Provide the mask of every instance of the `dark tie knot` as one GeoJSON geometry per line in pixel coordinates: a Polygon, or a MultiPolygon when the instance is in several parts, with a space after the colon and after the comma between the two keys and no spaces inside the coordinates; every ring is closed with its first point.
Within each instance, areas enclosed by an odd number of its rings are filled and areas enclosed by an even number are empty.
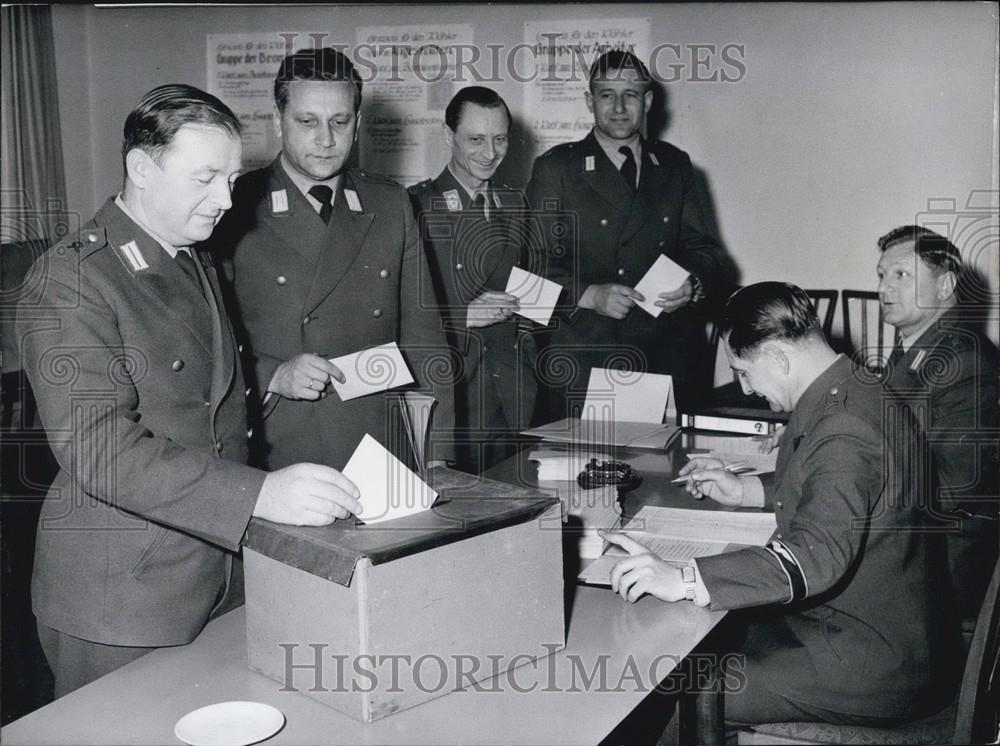
{"type": "Polygon", "coordinates": [[[332,205],[333,191],[331,187],[324,185],[314,185],[309,190],[309,195],[325,206],[332,205]]]}
{"type": "Polygon", "coordinates": [[[308,194],[321,204],[319,215],[323,222],[327,224],[329,223],[332,212],[333,191],[331,187],[324,185],[314,185],[309,190],[308,194]]]}

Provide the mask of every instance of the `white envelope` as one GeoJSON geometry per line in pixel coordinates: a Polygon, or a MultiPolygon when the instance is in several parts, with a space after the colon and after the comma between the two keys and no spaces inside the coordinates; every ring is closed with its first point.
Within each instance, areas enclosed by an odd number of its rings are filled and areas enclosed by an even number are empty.
{"type": "Polygon", "coordinates": [[[675,290],[681,286],[691,273],[662,254],[661,254],[635,287],[635,290],[642,294],[645,298],[643,302],[636,301],[637,305],[655,318],[661,314],[663,309],[654,305],[659,294],[675,290]]]}
{"type": "Polygon", "coordinates": [[[431,508],[438,494],[415,473],[409,469],[371,436],[366,434],[349,460],[342,473],[359,488],[362,511],[359,517],[368,525],[425,511],[431,508]]]}
{"type": "Polygon", "coordinates": [[[342,384],[331,378],[331,383],[341,400],[349,400],[412,383],[414,379],[395,341],[329,360],[345,374],[346,381],[342,384]]]}
{"type": "Polygon", "coordinates": [[[599,368],[591,368],[583,411],[581,415],[582,419],[603,421],[609,423],[662,423],[673,379],[668,375],[599,368]]]}
{"type": "Polygon", "coordinates": [[[518,267],[513,266],[504,292],[518,298],[520,302],[519,315],[536,322],[544,326],[548,324],[561,292],[563,286],[535,274],[526,271],[518,267]]]}

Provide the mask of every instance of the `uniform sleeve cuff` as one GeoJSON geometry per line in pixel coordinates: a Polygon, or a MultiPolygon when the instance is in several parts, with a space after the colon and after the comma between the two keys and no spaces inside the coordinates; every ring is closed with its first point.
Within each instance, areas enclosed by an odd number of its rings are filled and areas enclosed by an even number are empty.
{"type": "Polygon", "coordinates": [[[700,572],[696,559],[692,559],[689,564],[694,568],[695,576],[695,596],[694,603],[699,606],[704,607],[710,605],[711,598],[700,572]]]}
{"type": "Polygon", "coordinates": [[[761,508],[765,507],[765,492],[762,481],[756,476],[744,477],[744,495],[741,507],[756,508],[761,508]]]}

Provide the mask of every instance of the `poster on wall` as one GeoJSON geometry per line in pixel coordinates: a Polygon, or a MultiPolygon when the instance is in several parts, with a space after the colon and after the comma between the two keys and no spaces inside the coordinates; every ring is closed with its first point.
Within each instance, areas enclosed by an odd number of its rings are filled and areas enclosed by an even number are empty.
{"type": "Polygon", "coordinates": [[[293,51],[313,46],[315,40],[305,32],[274,32],[218,34],[207,35],[207,90],[228,105],[238,117],[243,127],[244,170],[258,168],[271,162],[280,149],[280,144],[273,131],[273,83],[279,67],[285,56],[293,51]]]}
{"type": "Polygon", "coordinates": [[[524,88],[524,111],[528,112],[530,129],[534,134],[533,157],[539,155],[554,145],[583,138],[593,125],[593,118],[586,106],[584,94],[587,89],[589,67],[599,55],[611,49],[629,49],[645,61],[650,51],[651,18],[619,18],[609,19],[547,20],[524,23],[524,42],[533,51],[534,69],[530,81],[524,88]]]}
{"type": "Polygon", "coordinates": [[[407,186],[438,174],[448,160],[449,154],[441,132],[445,109],[454,92],[471,81],[461,81],[460,65],[462,52],[474,44],[474,24],[440,24],[412,26],[370,26],[357,28],[355,52],[365,86],[359,140],[361,165],[366,169],[389,177],[407,186]]]}

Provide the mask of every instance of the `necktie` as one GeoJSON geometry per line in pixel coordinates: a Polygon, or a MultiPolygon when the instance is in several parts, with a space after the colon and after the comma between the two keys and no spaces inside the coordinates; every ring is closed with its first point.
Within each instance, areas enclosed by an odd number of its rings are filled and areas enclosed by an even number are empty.
{"type": "Polygon", "coordinates": [[[626,146],[621,146],[618,151],[625,157],[625,159],[620,169],[621,173],[631,190],[635,191],[637,187],[636,183],[637,179],[637,166],[632,149],[626,146]]]}
{"type": "Polygon", "coordinates": [[[179,266],[198,289],[204,298],[205,292],[197,272],[194,261],[191,255],[188,251],[178,250],[175,259],[179,266]]]}
{"type": "Polygon", "coordinates": [[[888,359],[887,366],[890,370],[897,366],[905,354],[902,344],[901,338],[897,335],[892,351],[888,359]]]}
{"type": "Polygon", "coordinates": [[[319,215],[325,224],[328,224],[332,213],[333,190],[329,186],[323,185],[315,185],[309,189],[309,195],[321,203],[321,207],[319,215]]]}
{"type": "Polygon", "coordinates": [[[488,214],[486,210],[486,200],[483,192],[479,192],[474,196],[473,204],[474,212],[481,214],[484,218],[488,219],[488,214]]]}

